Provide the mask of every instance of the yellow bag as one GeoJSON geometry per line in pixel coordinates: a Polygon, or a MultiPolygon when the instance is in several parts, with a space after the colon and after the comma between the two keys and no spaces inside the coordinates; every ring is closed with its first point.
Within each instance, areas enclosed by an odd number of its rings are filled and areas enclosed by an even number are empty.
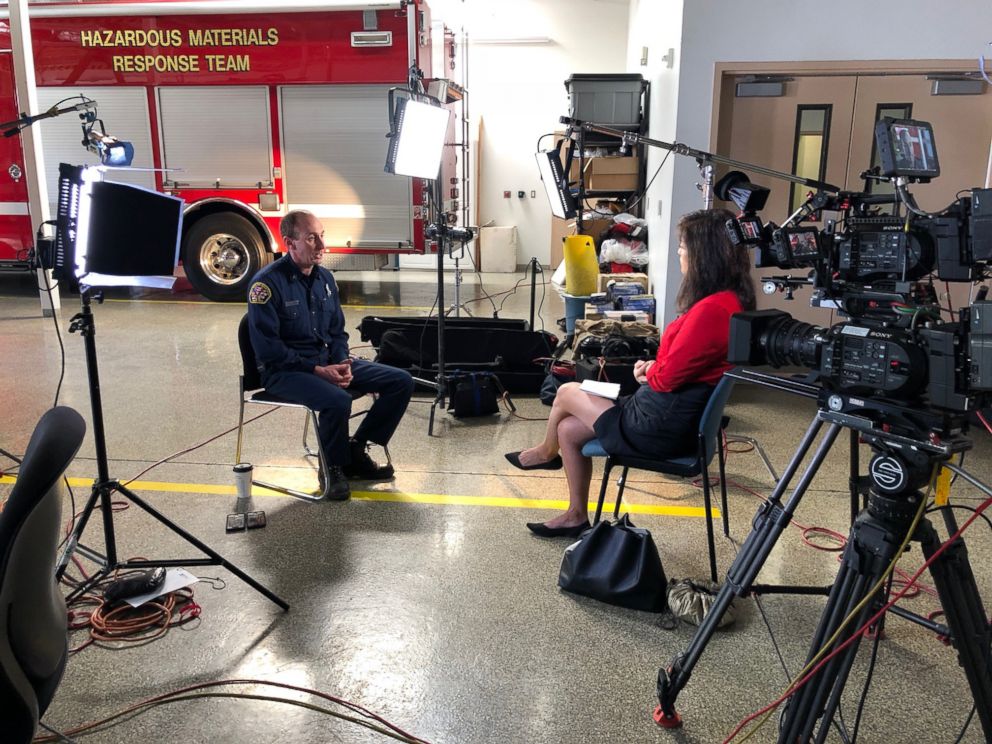
{"type": "Polygon", "coordinates": [[[567,236],[564,241],[564,257],[566,277],[565,290],[569,295],[578,296],[587,296],[596,292],[599,269],[593,238],[586,235],[567,236]]]}

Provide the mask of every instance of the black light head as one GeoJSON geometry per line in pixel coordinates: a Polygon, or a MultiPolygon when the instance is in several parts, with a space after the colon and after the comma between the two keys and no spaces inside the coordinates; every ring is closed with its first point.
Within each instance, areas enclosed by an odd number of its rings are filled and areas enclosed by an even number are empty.
{"type": "Polygon", "coordinates": [[[721,178],[714,186],[714,193],[721,200],[733,202],[741,212],[746,213],[760,211],[765,205],[770,192],[768,188],[751,183],[748,176],[740,171],[731,171],[721,178]]]}

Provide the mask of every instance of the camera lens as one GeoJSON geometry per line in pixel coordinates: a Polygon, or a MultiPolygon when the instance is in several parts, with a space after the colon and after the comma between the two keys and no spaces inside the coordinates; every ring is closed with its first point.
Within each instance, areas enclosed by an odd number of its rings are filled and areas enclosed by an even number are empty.
{"type": "Polygon", "coordinates": [[[821,327],[786,317],[775,323],[769,325],[759,341],[771,366],[778,367],[789,365],[812,368],[816,368],[819,360],[819,341],[816,337],[825,329],[821,327]]]}

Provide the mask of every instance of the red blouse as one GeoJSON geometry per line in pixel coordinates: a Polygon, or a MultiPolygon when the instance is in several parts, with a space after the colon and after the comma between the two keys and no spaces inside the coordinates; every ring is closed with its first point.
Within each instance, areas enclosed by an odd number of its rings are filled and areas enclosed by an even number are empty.
{"type": "Polygon", "coordinates": [[[672,392],[688,384],[699,383],[716,384],[724,373],[732,367],[726,360],[728,355],[729,325],[731,315],[743,311],[739,299],[733,291],[725,290],[708,296],[697,302],[684,314],[671,323],[664,331],[655,363],[649,367],[646,376],[651,389],[660,392],[672,392]]]}

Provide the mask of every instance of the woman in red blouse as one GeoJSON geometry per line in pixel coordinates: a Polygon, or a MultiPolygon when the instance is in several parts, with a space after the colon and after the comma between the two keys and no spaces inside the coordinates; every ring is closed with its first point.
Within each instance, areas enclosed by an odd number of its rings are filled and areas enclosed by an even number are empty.
{"type": "Polygon", "coordinates": [[[569,489],[569,510],[543,523],[530,523],[526,526],[539,536],[576,536],[589,526],[587,510],[592,467],[590,459],[581,455],[582,445],[596,437],[610,454],[657,458],[688,454],[695,445],[699,419],[715,384],[730,366],[727,361],[730,315],[755,308],[748,249],[731,244],[724,225],[734,216],[723,208],[693,212],[684,216],[678,224],[680,266],[683,276],[676,302],[683,313],[664,330],[656,360],[635,362],[634,378],[642,384],[635,394],[613,401],[581,392],[578,382],[560,386],[551,411],[544,440],[538,446],[505,455],[513,465],[523,470],[565,468],[569,489]]]}

